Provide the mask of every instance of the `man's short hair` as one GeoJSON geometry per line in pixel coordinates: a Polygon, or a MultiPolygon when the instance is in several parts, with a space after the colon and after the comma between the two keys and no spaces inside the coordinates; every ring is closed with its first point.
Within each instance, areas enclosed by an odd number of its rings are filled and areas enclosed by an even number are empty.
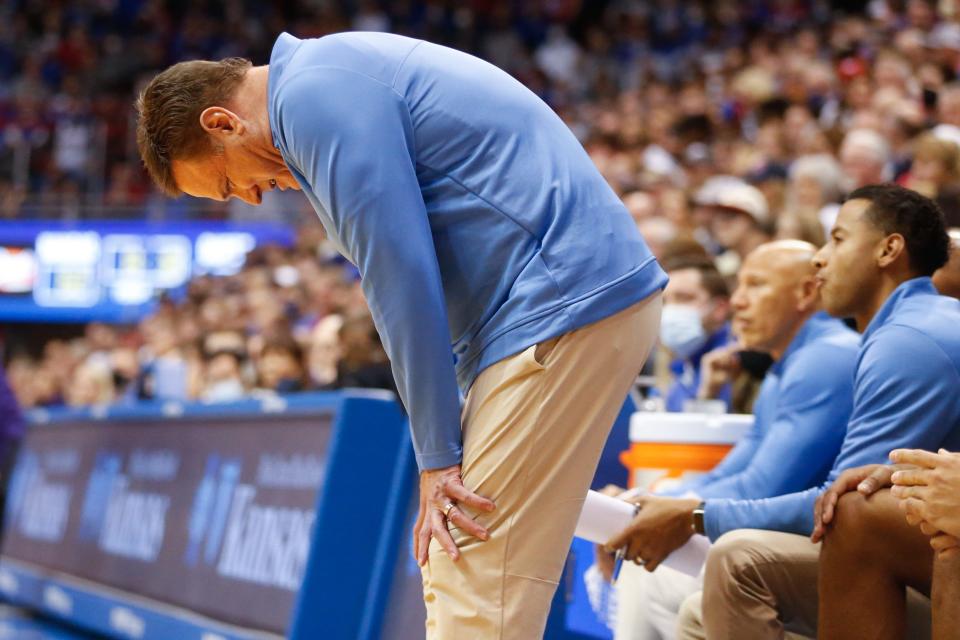
{"type": "Polygon", "coordinates": [[[200,125],[200,114],[208,107],[226,103],[239,85],[251,65],[251,61],[240,58],[228,58],[220,61],[189,61],[176,64],[156,76],[139,95],[136,104],[138,114],[137,141],[141,157],[148,172],[156,184],[168,195],[174,197],[182,194],[172,174],[172,160],[190,159],[214,150],[209,137],[200,125]]]}
{"type": "Polygon", "coordinates": [[[702,285],[711,298],[729,298],[729,288],[725,278],[721,275],[712,259],[707,256],[695,254],[680,254],[664,260],[663,269],[667,272],[689,269],[696,270],[700,275],[702,285]]]}
{"type": "Polygon", "coordinates": [[[943,213],[937,204],[931,199],[916,192],[891,183],[861,187],[853,191],[846,200],[864,199],[871,203],[864,216],[877,228],[887,235],[897,233],[904,237],[911,268],[920,276],[930,276],[948,261],[950,242],[943,213]]]}

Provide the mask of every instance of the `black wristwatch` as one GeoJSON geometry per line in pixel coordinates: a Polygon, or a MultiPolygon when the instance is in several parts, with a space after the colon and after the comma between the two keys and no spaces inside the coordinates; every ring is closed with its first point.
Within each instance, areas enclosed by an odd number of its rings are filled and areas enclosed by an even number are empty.
{"type": "Polygon", "coordinates": [[[698,534],[704,535],[706,534],[704,521],[705,501],[703,501],[692,511],[692,524],[694,532],[698,534]]]}

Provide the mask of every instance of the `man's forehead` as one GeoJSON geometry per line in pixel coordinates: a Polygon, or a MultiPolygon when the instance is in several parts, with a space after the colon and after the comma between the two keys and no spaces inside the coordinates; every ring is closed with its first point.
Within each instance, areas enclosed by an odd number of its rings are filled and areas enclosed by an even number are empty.
{"type": "Polygon", "coordinates": [[[849,229],[861,220],[863,213],[871,206],[871,201],[864,199],[856,199],[845,202],[839,211],[834,229],[843,228],[849,229]]]}
{"type": "Polygon", "coordinates": [[[699,270],[691,267],[681,267],[683,268],[674,269],[669,272],[670,279],[667,286],[676,291],[683,290],[687,291],[694,290],[698,290],[703,288],[702,276],[699,270]]]}
{"type": "Polygon", "coordinates": [[[741,267],[741,274],[756,276],[769,276],[773,274],[785,274],[789,275],[800,274],[806,270],[812,268],[812,256],[808,251],[779,247],[768,246],[760,248],[748,256],[741,267]]]}
{"type": "Polygon", "coordinates": [[[697,268],[683,266],[678,268],[672,269],[667,273],[672,281],[676,280],[678,281],[692,283],[696,283],[700,281],[700,272],[697,268]]]}

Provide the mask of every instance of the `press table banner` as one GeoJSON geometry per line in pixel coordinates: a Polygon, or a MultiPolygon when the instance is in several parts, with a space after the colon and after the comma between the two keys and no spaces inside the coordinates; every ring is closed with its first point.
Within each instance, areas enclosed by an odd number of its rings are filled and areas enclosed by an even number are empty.
{"type": "Polygon", "coordinates": [[[332,415],[281,415],[138,420],[133,425],[120,421],[77,422],[30,429],[10,480],[3,555],[185,608],[242,627],[284,633],[307,560],[317,493],[325,476],[326,458],[332,426],[332,415]]]}

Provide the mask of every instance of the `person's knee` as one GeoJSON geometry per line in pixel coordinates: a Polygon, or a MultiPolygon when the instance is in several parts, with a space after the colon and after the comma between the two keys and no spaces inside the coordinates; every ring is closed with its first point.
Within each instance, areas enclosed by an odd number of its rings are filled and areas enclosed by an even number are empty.
{"type": "Polygon", "coordinates": [[[902,519],[894,504],[889,491],[882,491],[867,497],[857,492],[846,493],[838,500],[832,525],[825,537],[822,552],[825,557],[847,556],[851,554],[860,556],[873,553],[878,539],[878,533],[891,525],[891,519],[902,519]]]}
{"type": "Polygon", "coordinates": [[[861,544],[865,538],[869,538],[875,514],[875,510],[870,499],[857,492],[849,492],[840,497],[837,503],[832,524],[824,540],[822,554],[829,555],[842,550],[844,554],[850,550],[862,549],[861,544]]]}
{"type": "Polygon", "coordinates": [[[732,583],[740,583],[749,578],[756,563],[764,554],[767,545],[765,539],[769,532],[754,530],[736,530],[721,536],[709,551],[706,563],[704,593],[709,596],[725,585],[732,583]]]}

